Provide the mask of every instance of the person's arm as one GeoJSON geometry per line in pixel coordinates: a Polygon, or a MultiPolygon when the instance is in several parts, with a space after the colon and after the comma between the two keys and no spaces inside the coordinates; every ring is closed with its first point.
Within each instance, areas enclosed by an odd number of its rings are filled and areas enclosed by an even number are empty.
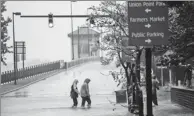
{"type": "Polygon", "coordinates": [[[77,87],[74,83],[73,87],[74,91],[79,94],[79,92],[77,88],[76,90],[77,87]]]}
{"type": "Polygon", "coordinates": [[[158,90],[159,90],[159,80],[158,82],[157,80],[155,85],[158,90]]]}
{"type": "Polygon", "coordinates": [[[89,91],[88,85],[86,83],[85,88],[86,86],[86,92],[88,96],[90,96],[89,91]]]}
{"type": "Polygon", "coordinates": [[[187,72],[185,72],[184,79],[184,85],[186,85],[187,76],[187,72]]]}

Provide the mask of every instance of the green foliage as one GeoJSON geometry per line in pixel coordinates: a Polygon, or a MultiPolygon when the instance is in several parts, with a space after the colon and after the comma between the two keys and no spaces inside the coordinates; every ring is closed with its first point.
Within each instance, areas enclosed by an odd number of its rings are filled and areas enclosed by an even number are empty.
{"type": "Polygon", "coordinates": [[[184,3],[186,1],[164,1],[164,3],[165,3],[170,7],[181,7],[184,3]]]}
{"type": "Polygon", "coordinates": [[[192,1],[177,2],[176,4],[172,5],[173,1],[168,4],[170,4],[169,13],[169,29],[170,33],[169,44],[168,46],[163,46],[155,47],[155,54],[160,55],[164,53],[170,49],[171,50],[175,53],[168,56],[170,58],[169,62],[173,65],[177,65],[182,62],[182,63],[186,61],[188,59],[192,57],[194,57],[194,45],[190,43],[194,43],[194,2],[192,1]]]}
{"type": "Polygon", "coordinates": [[[122,69],[121,67],[120,71],[110,71],[110,75],[112,76],[114,80],[117,84],[117,86],[120,86],[121,84],[121,88],[126,89],[126,85],[127,81],[125,77],[125,73],[122,69]]]}
{"type": "Polygon", "coordinates": [[[133,58],[134,58],[139,62],[136,62],[138,67],[139,65],[140,67],[140,59],[141,53],[143,49],[142,47],[136,46],[131,48],[130,49],[126,43],[126,38],[128,38],[128,14],[127,5],[125,1],[116,1],[118,2],[112,1],[102,1],[100,5],[98,6],[93,6],[88,9],[92,11],[91,16],[86,20],[91,24],[97,26],[103,34],[104,37],[102,39],[100,43],[100,49],[105,51],[107,52],[106,57],[106,59],[102,60],[102,64],[106,65],[110,64],[111,61],[116,61],[112,59],[118,58],[117,59],[116,63],[116,67],[120,68],[120,64],[121,65],[124,72],[124,76],[120,76],[123,78],[117,78],[118,73],[114,75],[112,72],[113,79],[117,81],[119,86],[122,82],[122,84],[126,84],[126,82],[122,81],[124,77],[125,80],[130,78],[129,75],[129,67],[128,63],[132,60],[127,60],[133,58]],[[110,17],[98,17],[98,15],[107,15],[110,17]],[[124,53],[127,59],[123,59],[122,56],[124,53]]]}
{"type": "Polygon", "coordinates": [[[5,18],[3,15],[3,11],[4,12],[7,10],[5,5],[5,1],[1,1],[1,61],[5,66],[6,64],[5,60],[6,60],[5,54],[7,53],[11,53],[12,52],[8,49],[12,48],[12,46],[7,46],[8,39],[9,41],[10,39],[9,35],[8,37],[8,32],[7,28],[8,24],[12,21],[9,17],[6,19],[5,18]]]}

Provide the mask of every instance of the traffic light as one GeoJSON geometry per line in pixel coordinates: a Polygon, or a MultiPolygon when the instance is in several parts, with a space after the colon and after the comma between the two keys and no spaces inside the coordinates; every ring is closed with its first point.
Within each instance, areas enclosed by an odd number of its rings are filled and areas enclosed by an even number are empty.
{"type": "Polygon", "coordinates": [[[88,20],[90,24],[95,25],[94,17],[90,16],[92,17],[90,17],[87,19],[86,20],[87,22],[88,20]]]}
{"type": "Polygon", "coordinates": [[[90,24],[96,25],[95,24],[95,22],[93,17],[92,16],[90,20],[90,24]]]}
{"type": "Polygon", "coordinates": [[[48,23],[50,24],[48,24],[50,28],[54,27],[53,20],[53,14],[51,13],[49,14],[48,15],[48,23]]]}

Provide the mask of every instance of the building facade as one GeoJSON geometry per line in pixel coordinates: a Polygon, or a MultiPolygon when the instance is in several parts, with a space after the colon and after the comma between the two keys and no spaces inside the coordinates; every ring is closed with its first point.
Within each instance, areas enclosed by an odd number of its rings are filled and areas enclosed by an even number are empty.
{"type": "Polygon", "coordinates": [[[98,33],[98,32],[94,30],[89,28],[90,27],[78,27],[78,29],[74,31],[72,32],[74,33],[69,33],[68,36],[69,37],[71,38],[72,44],[72,59],[76,59],[92,56],[99,56],[99,51],[98,46],[100,37],[100,33],[98,33]]]}

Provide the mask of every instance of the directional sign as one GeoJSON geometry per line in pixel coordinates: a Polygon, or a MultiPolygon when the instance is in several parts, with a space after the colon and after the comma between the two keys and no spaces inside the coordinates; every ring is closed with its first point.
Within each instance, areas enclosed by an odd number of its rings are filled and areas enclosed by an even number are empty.
{"type": "Polygon", "coordinates": [[[147,13],[151,12],[153,10],[146,8],[145,11],[147,13]]]}
{"type": "Polygon", "coordinates": [[[157,1],[129,1],[128,4],[128,19],[129,25],[128,23],[129,29],[129,38],[128,45],[131,46],[144,46],[161,45],[168,44],[168,38],[169,34],[168,29],[168,9],[165,3],[157,1]]]}

